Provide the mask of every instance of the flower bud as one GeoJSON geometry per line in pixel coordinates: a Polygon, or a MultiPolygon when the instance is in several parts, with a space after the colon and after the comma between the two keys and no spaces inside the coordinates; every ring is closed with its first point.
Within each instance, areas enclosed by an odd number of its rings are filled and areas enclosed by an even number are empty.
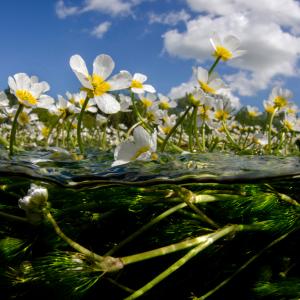
{"type": "Polygon", "coordinates": [[[28,219],[31,223],[35,223],[39,222],[42,218],[42,210],[46,205],[48,197],[48,192],[46,188],[33,184],[31,184],[31,186],[29,190],[27,195],[19,200],[19,207],[25,211],[28,219]]]}

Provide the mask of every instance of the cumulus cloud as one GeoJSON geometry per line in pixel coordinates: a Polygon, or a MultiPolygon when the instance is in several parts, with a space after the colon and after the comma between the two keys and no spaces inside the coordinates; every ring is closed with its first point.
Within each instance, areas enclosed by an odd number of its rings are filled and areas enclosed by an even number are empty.
{"type": "Polygon", "coordinates": [[[175,11],[172,11],[168,13],[159,14],[153,13],[153,12],[149,14],[149,22],[150,24],[157,23],[168,25],[172,25],[173,26],[179,23],[180,22],[186,22],[190,19],[190,15],[183,9],[177,12],[175,11]]]}
{"type": "Polygon", "coordinates": [[[171,55],[183,58],[192,58],[202,63],[211,58],[212,49],[208,39],[215,31],[222,36],[230,34],[238,36],[241,41],[241,48],[247,50],[247,54],[240,58],[228,62],[231,67],[236,68],[237,72],[225,77],[233,89],[241,95],[253,95],[258,91],[269,87],[276,76],[293,76],[297,74],[297,64],[300,52],[300,38],[297,34],[300,30],[300,3],[295,0],[262,0],[258,1],[240,0],[186,0],[191,9],[198,15],[186,22],[186,30],[182,32],[176,29],[167,31],[163,36],[165,50],[171,55]]]}
{"type": "Polygon", "coordinates": [[[79,8],[75,6],[71,6],[67,7],[64,2],[63,0],[59,0],[56,4],[55,9],[57,16],[62,19],[68,17],[66,16],[74,15],[79,13],[79,8]]]}
{"type": "Polygon", "coordinates": [[[101,39],[104,35],[109,29],[111,25],[111,22],[106,21],[104,22],[103,22],[98,25],[92,30],[91,35],[96,37],[100,39],[100,37],[101,39]]]}
{"type": "Polygon", "coordinates": [[[132,8],[144,0],[88,0],[82,1],[82,6],[66,6],[63,0],[59,0],[56,5],[56,12],[59,18],[64,18],[68,16],[86,12],[95,11],[114,16],[130,14],[132,8]]]}

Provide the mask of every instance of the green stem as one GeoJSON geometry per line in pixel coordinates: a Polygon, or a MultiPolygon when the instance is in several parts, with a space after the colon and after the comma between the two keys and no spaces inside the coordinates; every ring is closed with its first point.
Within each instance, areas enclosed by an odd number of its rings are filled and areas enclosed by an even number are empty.
{"type": "Polygon", "coordinates": [[[87,96],[82,106],[80,113],[78,117],[77,130],[77,141],[80,151],[81,154],[84,154],[84,151],[81,136],[81,126],[84,112],[87,106],[89,100],[89,96],[88,98],[87,96]]]}
{"type": "Polygon", "coordinates": [[[226,136],[232,146],[238,150],[240,150],[240,146],[237,144],[236,144],[227,128],[226,122],[224,119],[222,123],[223,125],[223,127],[225,131],[226,136]]]}
{"type": "Polygon", "coordinates": [[[270,117],[268,129],[268,154],[271,154],[272,146],[271,142],[272,136],[272,126],[273,120],[277,111],[277,109],[276,107],[270,117]]]}
{"type": "Polygon", "coordinates": [[[246,262],[236,271],[222,282],[214,288],[202,296],[198,298],[194,298],[194,300],[205,300],[225,285],[235,277],[249,265],[259,257],[266,251],[268,250],[275,245],[283,240],[287,237],[293,232],[295,231],[295,228],[281,236],[273,241],[255,255],[252,257],[246,262]]]}
{"type": "Polygon", "coordinates": [[[195,116],[197,113],[197,107],[194,106],[193,109],[190,121],[189,128],[189,151],[192,152],[193,152],[194,145],[193,140],[193,136],[196,135],[194,124],[194,120],[195,116]]]}
{"type": "Polygon", "coordinates": [[[119,270],[123,268],[123,264],[119,258],[115,258],[110,256],[101,256],[91,251],[74,241],[63,233],[62,231],[51,214],[50,211],[46,210],[45,212],[45,216],[47,220],[51,223],[56,233],[70,246],[77,251],[85,255],[95,261],[99,270],[106,272],[113,272],[119,270]]]}
{"type": "Polygon", "coordinates": [[[46,146],[48,146],[50,137],[54,129],[57,125],[61,119],[63,117],[65,113],[63,113],[65,112],[61,113],[52,125],[47,136],[46,141],[46,146]]]}
{"type": "Polygon", "coordinates": [[[0,217],[2,217],[9,220],[13,221],[22,222],[28,223],[28,222],[27,218],[25,218],[17,216],[3,212],[0,211],[0,217]]]}
{"type": "Polygon", "coordinates": [[[106,255],[112,255],[122,247],[131,241],[156,224],[162,220],[175,212],[180,209],[188,205],[185,203],[181,203],[167,210],[153,219],[149,222],[143,226],[138,230],[122,241],[117,245],[105,254],[106,255]]]}
{"type": "Polygon", "coordinates": [[[70,147],[70,136],[73,123],[76,117],[76,116],[75,114],[71,120],[70,119],[69,125],[67,129],[67,133],[66,142],[69,149],[70,147]]]}
{"type": "Polygon", "coordinates": [[[201,129],[202,137],[202,151],[205,152],[206,148],[206,142],[205,127],[205,122],[203,119],[202,129],[201,127],[202,131],[201,129]]]}
{"type": "Polygon", "coordinates": [[[192,239],[188,239],[181,242],[176,243],[166,246],[152,250],[141,253],[136,254],[124,257],[120,257],[124,265],[126,265],[149,259],[151,259],[160,256],[166,255],[189,248],[196,246],[207,241],[211,236],[215,234],[216,233],[210,233],[212,234],[203,235],[192,239]]]}
{"type": "Polygon", "coordinates": [[[12,126],[10,138],[9,151],[9,156],[13,156],[14,147],[15,139],[18,123],[18,118],[24,107],[24,105],[20,103],[15,115],[14,118],[12,126]]]}
{"type": "Polygon", "coordinates": [[[243,229],[243,225],[231,225],[217,231],[208,238],[205,242],[201,243],[197,246],[190,250],[187,254],[182,257],[172,265],[144,286],[123,300],[131,300],[136,299],[143,295],[159,283],[181,267],[187,262],[199,253],[215,242],[219,239],[229,234],[243,229]]]}
{"type": "Polygon", "coordinates": [[[211,67],[208,72],[208,75],[210,75],[213,71],[219,62],[221,58],[221,56],[218,56],[215,61],[211,67]]]}
{"type": "Polygon", "coordinates": [[[166,145],[169,139],[176,130],[178,126],[182,123],[188,113],[193,106],[194,105],[190,105],[186,110],[183,115],[179,118],[177,122],[172,128],[168,134],[165,138],[161,147],[161,152],[164,152],[166,145]]]}

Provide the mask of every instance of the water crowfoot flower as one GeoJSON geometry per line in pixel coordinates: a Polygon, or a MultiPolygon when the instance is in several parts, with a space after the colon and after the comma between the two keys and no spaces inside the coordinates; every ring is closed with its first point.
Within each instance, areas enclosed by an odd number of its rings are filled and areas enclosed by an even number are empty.
{"type": "Polygon", "coordinates": [[[46,207],[48,198],[48,192],[46,188],[33,184],[31,184],[31,186],[26,196],[20,199],[19,200],[19,207],[25,211],[26,213],[27,219],[32,223],[38,223],[42,218],[42,212],[45,207],[46,207]]]}
{"type": "Polygon", "coordinates": [[[83,90],[87,91],[87,96],[83,104],[78,118],[77,137],[78,145],[81,153],[83,153],[83,147],[81,139],[81,125],[83,114],[88,104],[89,98],[94,98],[95,101],[99,109],[106,114],[113,114],[119,112],[121,108],[119,103],[113,95],[107,92],[129,88],[131,81],[131,77],[130,73],[126,71],[122,71],[107,81],[106,80],[111,74],[115,65],[113,60],[109,55],[101,54],[96,57],[93,63],[93,73],[90,75],[84,61],[80,55],[73,55],[70,59],[70,65],[75,74],[83,86],[83,90]]]}
{"type": "Polygon", "coordinates": [[[210,40],[211,43],[214,49],[214,51],[213,56],[214,56],[221,59],[225,61],[238,57],[242,55],[247,51],[243,50],[238,50],[238,49],[240,45],[240,40],[236,37],[232,35],[230,35],[226,36],[222,41],[218,34],[214,34],[214,35],[210,40]]]}
{"type": "Polygon", "coordinates": [[[13,123],[11,131],[9,152],[11,157],[13,154],[13,149],[17,127],[17,121],[24,107],[33,107],[48,108],[54,103],[54,99],[44,94],[46,92],[49,90],[49,86],[47,82],[38,82],[38,78],[35,76],[30,77],[24,73],[16,73],[13,77],[9,76],[8,80],[8,84],[10,88],[11,93],[15,95],[19,103],[19,106],[16,112],[13,123]]]}
{"type": "Polygon", "coordinates": [[[194,70],[198,82],[202,90],[206,93],[211,94],[215,94],[221,89],[225,87],[225,85],[221,78],[219,77],[217,73],[213,72],[214,73],[210,73],[205,69],[201,67],[198,67],[198,68],[194,70]]]}
{"type": "Polygon", "coordinates": [[[156,91],[155,89],[152,85],[146,84],[143,83],[147,80],[147,76],[143,74],[139,73],[135,73],[132,79],[130,88],[132,92],[138,94],[142,94],[146,92],[153,93],[157,92],[156,91]]]}
{"type": "Polygon", "coordinates": [[[117,146],[115,150],[114,155],[115,160],[111,166],[116,166],[128,163],[135,160],[149,160],[157,157],[155,153],[157,148],[157,136],[156,131],[150,135],[143,127],[139,126],[134,129],[133,133],[134,141],[126,141],[117,146]]]}

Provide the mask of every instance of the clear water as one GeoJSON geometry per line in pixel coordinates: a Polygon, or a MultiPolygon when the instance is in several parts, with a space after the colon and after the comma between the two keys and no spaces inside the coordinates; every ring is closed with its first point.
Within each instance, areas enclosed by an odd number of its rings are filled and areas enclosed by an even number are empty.
{"type": "MultiPolygon", "coordinates": [[[[167,154],[161,155],[157,161],[132,163],[112,168],[113,155],[109,152],[90,151],[86,158],[82,159],[61,149],[52,148],[47,150],[28,151],[9,159],[5,151],[0,152],[0,211],[22,218],[26,215],[18,206],[18,200],[26,195],[31,183],[42,185],[48,189],[52,214],[63,231],[75,241],[102,256],[127,237],[157,216],[181,202],[176,191],[178,187],[191,192],[195,195],[216,196],[220,200],[204,202],[196,206],[220,228],[233,224],[251,225],[253,229],[229,235],[217,241],[143,295],[140,299],[191,299],[205,294],[246,265],[227,283],[207,299],[296,299],[300,298],[299,275],[299,237],[300,157],[241,156],[219,153],[175,155],[167,154]],[[282,241],[269,245],[281,237],[282,241]],[[247,265],[248,261],[257,255],[255,259],[247,265]]],[[[131,293],[122,286],[137,290],[187,253],[190,249],[184,250],[128,265],[118,272],[103,274],[95,272],[88,261],[77,265],[75,251],[56,234],[48,222],[33,224],[11,220],[0,214],[0,299],[27,299],[32,296],[47,299],[125,299],[131,293]]],[[[114,255],[122,257],[158,248],[213,232],[216,228],[202,219],[192,208],[187,207],[167,217],[117,251],[114,255]]]]}

